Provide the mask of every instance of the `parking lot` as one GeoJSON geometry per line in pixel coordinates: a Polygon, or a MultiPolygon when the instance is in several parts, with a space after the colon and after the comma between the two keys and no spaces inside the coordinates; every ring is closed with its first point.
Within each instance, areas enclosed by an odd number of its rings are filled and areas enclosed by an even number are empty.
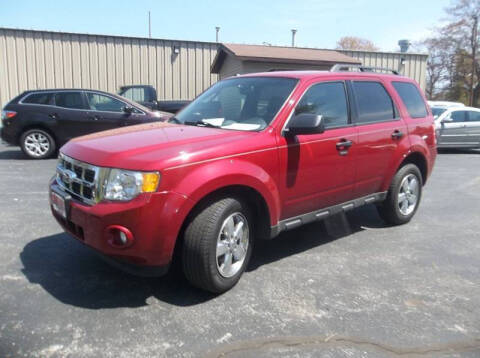
{"type": "Polygon", "coordinates": [[[16,147],[0,147],[0,244],[0,357],[287,357],[378,357],[393,356],[476,357],[480,356],[480,155],[478,151],[444,152],[438,156],[433,175],[426,187],[420,210],[409,225],[386,228],[371,205],[331,219],[282,234],[279,239],[257,243],[249,269],[234,289],[218,297],[192,288],[179,274],[173,273],[163,278],[136,278],[110,267],[87,248],[62,232],[48,210],[47,182],[54,172],[56,160],[28,161],[16,147]]]}

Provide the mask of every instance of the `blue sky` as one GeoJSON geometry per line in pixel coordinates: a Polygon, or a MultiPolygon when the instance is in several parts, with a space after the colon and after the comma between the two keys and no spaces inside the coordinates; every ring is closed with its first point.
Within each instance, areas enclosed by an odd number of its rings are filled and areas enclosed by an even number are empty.
{"type": "Polygon", "coordinates": [[[260,44],[266,42],[275,45],[289,45],[291,40],[290,28],[297,28],[297,45],[307,47],[334,48],[337,40],[343,36],[359,36],[369,39],[382,49],[388,51],[397,50],[398,39],[407,38],[416,42],[429,35],[431,29],[440,24],[445,15],[444,8],[449,5],[450,0],[404,0],[400,1],[378,0],[337,0],[333,1],[307,0],[294,1],[288,0],[265,1],[259,0],[208,0],[204,1],[182,0],[171,1],[161,0],[78,0],[74,1],[26,0],[0,0],[0,27],[8,27],[101,34],[137,36],[148,36],[147,13],[150,9],[152,16],[152,37],[159,38],[211,41],[215,41],[215,26],[220,26],[220,41],[227,42],[260,44]]]}

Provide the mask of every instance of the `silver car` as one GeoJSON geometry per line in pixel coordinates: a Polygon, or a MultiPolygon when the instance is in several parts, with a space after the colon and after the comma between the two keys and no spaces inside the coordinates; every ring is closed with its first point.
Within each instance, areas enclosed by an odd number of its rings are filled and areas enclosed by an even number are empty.
{"type": "MultiPolygon", "coordinates": [[[[437,148],[480,148],[480,109],[471,107],[453,107],[445,109],[435,120],[435,124],[437,137],[437,148]]],[[[432,111],[435,109],[432,106],[432,111]]]]}

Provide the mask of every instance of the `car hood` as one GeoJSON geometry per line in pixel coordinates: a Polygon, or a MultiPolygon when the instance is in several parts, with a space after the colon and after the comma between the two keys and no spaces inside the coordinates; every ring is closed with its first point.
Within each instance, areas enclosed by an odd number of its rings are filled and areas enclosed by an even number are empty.
{"type": "Polygon", "coordinates": [[[163,122],[157,122],[121,128],[78,137],[70,141],[61,148],[62,153],[73,158],[98,166],[137,170],[160,170],[194,162],[205,160],[235,153],[239,149],[234,143],[249,137],[259,135],[259,133],[172,124],[163,122]]]}

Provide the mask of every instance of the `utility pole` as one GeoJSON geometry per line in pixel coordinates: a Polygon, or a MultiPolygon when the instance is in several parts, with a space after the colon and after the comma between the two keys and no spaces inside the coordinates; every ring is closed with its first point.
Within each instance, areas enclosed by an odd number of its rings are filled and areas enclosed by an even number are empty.
{"type": "Polygon", "coordinates": [[[148,26],[149,38],[151,38],[151,13],[152,12],[148,11],[148,26]]]}
{"type": "Polygon", "coordinates": [[[292,35],[292,47],[295,47],[295,37],[297,30],[295,29],[291,29],[292,35]]]}
{"type": "Polygon", "coordinates": [[[474,84],[476,73],[476,57],[477,47],[478,41],[477,43],[478,21],[478,17],[477,15],[473,15],[473,28],[471,40],[472,52],[472,71],[470,85],[469,102],[469,106],[473,107],[474,103],[474,84]]]}
{"type": "Polygon", "coordinates": [[[218,26],[215,27],[216,31],[216,41],[218,44],[219,40],[219,33],[220,27],[218,26]]]}

